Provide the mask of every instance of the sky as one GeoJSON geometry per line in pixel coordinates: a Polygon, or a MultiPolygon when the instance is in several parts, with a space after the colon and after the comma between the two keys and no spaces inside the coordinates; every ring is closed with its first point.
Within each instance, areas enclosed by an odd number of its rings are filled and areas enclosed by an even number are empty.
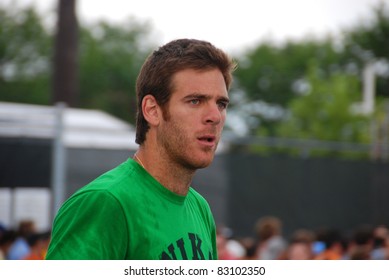
{"type": "MultiPolygon", "coordinates": [[[[124,0],[77,0],[77,9],[78,19],[82,22],[91,22],[102,19],[117,23],[123,22],[126,18],[133,16],[141,20],[151,21],[154,30],[156,42],[162,44],[174,39],[186,37],[207,40],[215,45],[232,53],[241,51],[269,39],[279,43],[289,39],[300,39],[306,36],[322,37],[326,34],[337,34],[343,29],[351,26],[361,20],[368,20],[371,15],[372,7],[381,1],[389,4],[389,0],[243,0],[239,1],[233,0],[140,0],[136,1],[124,0]]],[[[49,11],[55,9],[57,0],[0,0],[4,4],[16,3],[20,5],[33,3],[42,11],[49,11]]]]}

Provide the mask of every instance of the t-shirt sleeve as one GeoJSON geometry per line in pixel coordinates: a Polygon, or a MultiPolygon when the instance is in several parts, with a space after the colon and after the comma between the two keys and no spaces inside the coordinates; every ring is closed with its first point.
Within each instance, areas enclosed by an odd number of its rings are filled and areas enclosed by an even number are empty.
{"type": "Polygon", "coordinates": [[[128,240],[128,230],[125,217],[121,205],[112,194],[106,191],[87,191],[74,196],[64,203],[55,219],[53,224],[52,237],[47,254],[46,259],[73,260],[96,260],[119,259],[125,259],[128,240]]]}

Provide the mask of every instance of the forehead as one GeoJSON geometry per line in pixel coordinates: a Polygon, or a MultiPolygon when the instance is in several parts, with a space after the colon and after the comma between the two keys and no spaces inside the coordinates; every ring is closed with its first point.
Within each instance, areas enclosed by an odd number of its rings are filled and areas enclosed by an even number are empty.
{"type": "Polygon", "coordinates": [[[220,70],[216,68],[204,70],[187,69],[182,70],[174,74],[172,81],[172,85],[173,93],[190,94],[194,93],[209,94],[215,94],[224,96],[228,95],[226,84],[223,76],[220,70]]]}

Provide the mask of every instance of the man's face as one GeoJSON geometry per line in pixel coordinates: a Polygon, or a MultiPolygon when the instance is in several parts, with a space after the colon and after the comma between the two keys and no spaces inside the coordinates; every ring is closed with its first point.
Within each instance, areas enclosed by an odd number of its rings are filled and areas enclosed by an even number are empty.
{"type": "Polygon", "coordinates": [[[202,71],[188,69],[176,73],[173,78],[173,91],[165,110],[166,112],[165,117],[158,128],[158,141],[162,148],[166,150],[167,154],[171,160],[189,169],[197,169],[206,167],[212,162],[216,148],[220,139],[226,116],[226,110],[228,103],[228,94],[225,83],[221,72],[217,69],[202,71]]]}

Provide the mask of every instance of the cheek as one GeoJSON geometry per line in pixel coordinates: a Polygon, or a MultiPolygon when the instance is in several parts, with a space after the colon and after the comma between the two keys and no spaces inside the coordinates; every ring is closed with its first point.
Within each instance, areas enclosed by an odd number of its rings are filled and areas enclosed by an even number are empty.
{"type": "Polygon", "coordinates": [[[186,133],[186,135],[189,135],[194,132],[198,126],[199,128],[199,125],[201,121],[201,117],[195,113],[185,112],[185,113],[177,115],[176,119],[175,120],[175,127],[182,132],[186,133]]]}
{"type": "Polygon", "coordinates": [[[226,115],[225,112],[222,116],[222,120],[221,123],[223,127],[226,120],[226,115]]]}
{"type": "Polygon", "coordinates": [[[226,110],[224,110],[221,114],[221,118],[223,125],[226,119],[227,115],[227,114],[226,110]]]}
{"type": "Polygon", "coordinates": [[[170,138],[170,141],[174,142],[174,145],[179,146],[183,146],[187,145],[188,139],[191,132],[191,126],[184,122],[185,121],[177,117],[177,121],[175,120],[176,121],[171,120],[168,124],[165,131],[167,137],[170,138]]]}

